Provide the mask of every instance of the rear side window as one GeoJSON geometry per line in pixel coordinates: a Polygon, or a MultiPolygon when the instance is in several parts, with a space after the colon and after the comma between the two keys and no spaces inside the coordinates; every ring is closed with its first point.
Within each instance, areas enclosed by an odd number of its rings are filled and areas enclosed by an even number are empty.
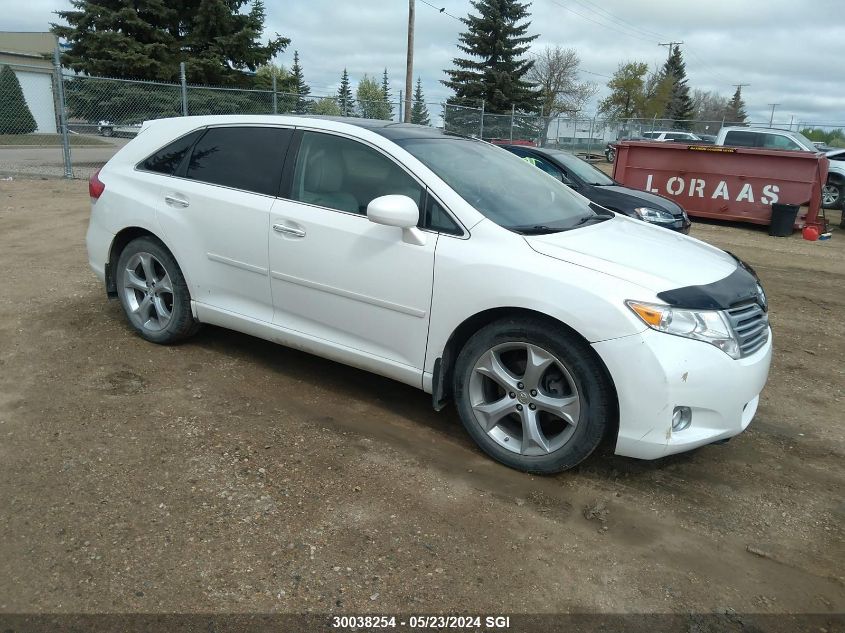
{"type": "Polygon", "coordinates": [[[726,134],[725,141],[725,145],[744,147],[759,147],[762,134],[750,132],[736,131],[731,131],[726,134]]]}
{"type": "Polygon", "coordinates": [[[278,194],[283,161],[293,130],[273,127],[220,127],[209,129],[195,145],[185,172],[185,178],[222,186],[273,196],[278,194]]]}
{"type": "Polygon", "coordinates": [[[181,162],[194,143],[204,130],[198,130],[176,140],[147,158],[139,164],[139,168],[144,170],[167,175],[173,175],[181,162]]]}

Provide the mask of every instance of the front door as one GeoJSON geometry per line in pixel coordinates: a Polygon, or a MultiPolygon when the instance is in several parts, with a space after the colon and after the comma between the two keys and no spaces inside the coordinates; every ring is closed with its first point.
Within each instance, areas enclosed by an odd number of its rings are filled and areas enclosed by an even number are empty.
{"type": "Polygon", "coordinates": [[[374,198],[389,194],[409,195],[419,206],[424,200],[424,188],[387,155],[361,142],[337,135],[304,131],[295,160],[288,199],[277,199],[270,214],[269,263],[276,324],[350,350],[419,369],[423,368],[430,311],[437,232],[425,233],[424,245],[405,243],[400,228],[375,224],[366,217],[367,204],[374,198]]]}

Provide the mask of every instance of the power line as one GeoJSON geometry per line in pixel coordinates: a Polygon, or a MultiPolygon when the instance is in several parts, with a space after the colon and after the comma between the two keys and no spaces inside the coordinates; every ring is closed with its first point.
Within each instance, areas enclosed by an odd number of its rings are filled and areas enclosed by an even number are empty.
{"type": "Polygon", "coordinates": [[[637,39],[642,41],[653,42],[654,40],[650,38],[646,38],[628,31],[624,31],[609,24],[597,20],[576,11],[570,7],[563,4],[557,0],[549,0],[554,4],[567,11],[588,21],[610,30],[632,38],[637,39]]]}
{"type": "Polygon", "coordinates": [[[448,16],[458,21],[462,21],[461,19],[445,11],[445,7],[438,7],[425,0],[419,0],[424,4],[436,10],[440,13],[448,16]]]}
{"type": "Polygon", "coordinates": [[[580,5],[589,11],[603,18],[617,23],[629,29],[634,30],[650,38],[667,39],[665,35],[639,27],[630,23],[623,19],[616,16],[609,11],[597,5],[589,0],[571,0],[580,5]]]}

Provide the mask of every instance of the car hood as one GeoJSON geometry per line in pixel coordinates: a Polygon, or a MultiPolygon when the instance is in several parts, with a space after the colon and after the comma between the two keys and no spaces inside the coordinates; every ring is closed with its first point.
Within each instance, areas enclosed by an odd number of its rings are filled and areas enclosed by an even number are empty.
{"type": "Polygon", "coordinates": [[[543,235],[525,236],[525,240],[533,250],[549,257],[602,272],[638,285],[657,293],[686,286],[708,284],[723,279],[735,271],[738,265],[734,257],[719,249],[690,237],[623,216],[616,216],[611,219],[573,230],[543,235]]]}
{"type": "Polygon", "coordinates": [[[633,189],[620,185],[597,186],[593,184],[590,199],[598,204],[622,211],[631,211],[635,208],[645,206],[667,211],[675,216],[681,217],[683,213],[682,208],[672,200],[649,192],[633,189]]]}

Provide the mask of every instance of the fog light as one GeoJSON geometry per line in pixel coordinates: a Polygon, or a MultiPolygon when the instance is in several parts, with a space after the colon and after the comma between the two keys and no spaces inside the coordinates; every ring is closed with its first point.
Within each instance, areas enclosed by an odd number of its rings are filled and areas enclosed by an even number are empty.
{"type": "Polygon", "coordinates": [[[684,430],[689,427],[691,423],[692,413],[691,408],[686,406],[678,406],[673,409],[672,424],[672,431],[676,432],[684,430]]]}

